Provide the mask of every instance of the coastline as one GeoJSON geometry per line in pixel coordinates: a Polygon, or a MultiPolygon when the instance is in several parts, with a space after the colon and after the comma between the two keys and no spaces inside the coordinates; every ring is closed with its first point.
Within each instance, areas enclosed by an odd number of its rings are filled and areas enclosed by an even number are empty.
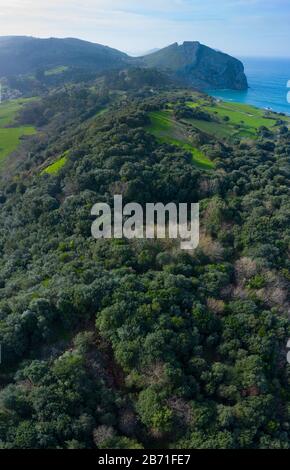
{"type": "Polygon", "coordinates": [[[208,89],[206,93],[218,99],[228,102],[242,103],[254,106],[258,108],[274,112],[279,114],[282,113],[290,117],[290,104],[287,98],[287,94],[290,90],[288,86],[290,78],[290,58],[266,58],[245,57],[240,58],[244,65],[246,75],[248,80],[249,88],[243,91],[208,89]]]}
{"type": "Polygon", "coordinates": [[[270,106],[266,106],[260,105],[260,106],[256,103],[250,100],[241,99],[238,95],[242,92],[236,92],[238,96],[232,96],[235,91],[226,89],[224,90],[206,90],[205,93],[210,96],[218,100],[235,104],[236,103],[248,105],[262,110],[277,114],[277,115],[290,117],[290,103],[289,106],[289,111],[279,111],[276,107],[276,109],[270,106]]]}
{"type": "MultiPolygon", "coordinates": [[[[227,89],[221,90],[205,90],[205,93],[214,98],[221,101],[233,103],[238,103],[252,106],[263,110],[272,112],[281,116],[290,116],[290,103],[288,104],[289,110],[281,111],[276,106],[272,107],[273,106],[260,105],[250,98],[248,99],[246,95],[251,88],[251,87],[246,91],[241,92],[239,91],[235,91],[227,89]]],[[[285,94],[286,96],[287,89],[285,94]]]]}

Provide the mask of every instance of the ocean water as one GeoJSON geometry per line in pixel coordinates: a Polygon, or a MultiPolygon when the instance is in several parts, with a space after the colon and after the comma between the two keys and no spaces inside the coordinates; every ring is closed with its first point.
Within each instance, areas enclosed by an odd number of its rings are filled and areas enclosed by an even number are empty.
{"type": "Polygon", "coordinates": [[[287,100],[287,93],[290,92],[290,58],[286,59],[270,58],[248,58],[242,57],[241,59],[245,67],[245,72],[248,78],[250,88],[246,91],[218,90],[209,90],[208,93],[213,96],[224,100],[229,101],[251,104],[260,108],[271,108],[273,111],[285,113],[290,115],[290,104],[287,100]],[[289,88],[286,87],[289,81],[289,88]]]}

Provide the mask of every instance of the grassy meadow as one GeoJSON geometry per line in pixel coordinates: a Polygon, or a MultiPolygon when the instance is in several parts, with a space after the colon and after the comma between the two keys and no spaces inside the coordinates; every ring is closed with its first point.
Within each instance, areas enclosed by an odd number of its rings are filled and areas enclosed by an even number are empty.
{"type": "Polygon", "coordinates": [[[0,169],[7,157],[16,150],[23,136],[27,136],[35,134],[36,131],[34,127],[30,126],[18,126],[15,122],[17,114],[24,105],[31,100],[27,99],[15,99],[17,100],[6,101],[0,104],[0,169]]]}
{"type": "Polygon", "coordinates": [[[145,128],[162,143],[166,143],[174,145],[183,149],[192,154],[192,161],[195,166],[205,170],[213,169],[215,165],[204,153],[201,149],[196,148],[193,143],[190,134],[190,130],[198,129],[209,136],[214,137],[221,141],[232,141],[235,139],[245,139],[256,140],[260,127],[265,127],[274,132],[279,128],[280,121],[284,121],[286,125],[290,126],[290,118],[268,111],[244,104],[219,101],[215,101],[205,95],[193,93],[191,98],[182,105],[195,110],[199,110],[210,115],[210,121],[199,117],[189,117],[177,119],[174,114],[174,108],[178,103],[178,99],[174,104],[169,98],[166,108],[161,111],[150,112],[149,115],[151,123],[145,128]]]}
{"type": "Polygon", "coordinates": [[[217,101],[213,104],[206,100],[201,100],[197,102],[195,99],[191,102],[187,102],[187,106],[194,108],[199,107],[213,116],[215,120],[210,122],[201,120],[193,119],[186,120],[193,126],[202,131],[219,139],[256,139],[258,129],[263,126],[275,131],[277,120],[282,119],[290,126],[290,118],[286,116],[279,116],[278,114],[266,111],[247,104],[223,102],[224,101],[217,101]]]}
{"type": "Polygon", "coordinates": [[[192,145],[191,144],[189,136],[187,134],[185,126],[181,123],[175,120],[171,110],[168,111],[152,112],[150,114],[151,125],[146,128],[151,133],[161,142],[175,145],[182,148],[187,152],[191,153],[193,164],[203,169],[212,169],[214,165],[203,153],[192,145]]]}
{"type": "Polygon", "coordinates": [[[45,174],[54,175],[58,174],[58,173],[65,164],[67,161],[67,153],[69,152],[65,152],[60,156],[51,164],[42,170],[41,174],[45,174]]]}

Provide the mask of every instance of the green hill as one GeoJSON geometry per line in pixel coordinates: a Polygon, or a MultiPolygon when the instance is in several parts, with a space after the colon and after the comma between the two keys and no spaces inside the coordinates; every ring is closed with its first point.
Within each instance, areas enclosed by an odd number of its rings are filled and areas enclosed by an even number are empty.
{"type": "Polygon", "coordinates": [[[200,89],[215,88],[245,89],[248,87],[243,65],[240,61],[226,54],[214,50],[197,42],[186,41],[180,47],[177,43],[142,57],[136,58],[130,57],[126,54],[114,49],[105,46],[71,38],[60,39],[56,38],[42,39],[30,37],[15,37],[0,37],[0,76],[6,76],[29,75],[30,81],[34,77],[49,84],[54,83],[61,79],[62,73],[67,78],[75,79],[78,75],[83,78],[92,78],[92,74],[107,71],[125,69],[129,67],[146,67],[153,68],[168,74],[170,78],[180,83],[190,85],[200,89]]]}
{"type": "Polygon", "coordinates": [[[182,44],[175,43],[165,48],[144,57],[142,62],[151,67],[155,67],[168,72],[180,80],[185,82],[199,89],[208,89],[212,88],[219,89],[233,89],[242,90],[248,87],[243,65],[240,61],[228,55],[215,50],[203,45],[198,42],[191,42],[187,41],[182,44]]]}
{"type": "Polygon", "coordinates": [[[36,127],[38,133],[22,147],[19,158],[0,181],[0,337],[1,353],[0,376],[0,449],[155,449],[226,449],[290,449],[290,387],[285,346],[290,334],[288,290],[290,279],[289,248],[289,218],[290,142],[289,121],[274,114],[267,115],[253,108],[219,102],[188,88],[145,86],[138,70],[132,86],[125,87],[122,75],[110,89],[101,76],[89,83],[77,82],[44,91],[38,100],[9,102],[0,109],[0,130],[9,131],[8,125],[36,127]],[[122,195],[124,204],[138,202],[145,210],[147,203],[200,204],[200,241],[196,250],[182,250],[179,239],[115,238],[93,239],[91,231],[93,221],[92,207],[100,201],[112,207],[116,194],[122,195]]]}
{"type": "Polygon", "coordinates": [[[66,67],[85,68],[89,70],[98,71],[123,67],[130,63],[130,58],[125,54],[114,49],[104,46],[72,38],[60,39],[55,38],[41,39],[30,37],[0,37],[0,76],[5,76],[23,74],[31,74],[41,70],[49,72],[54,69],[62,70],[66,67]]]}

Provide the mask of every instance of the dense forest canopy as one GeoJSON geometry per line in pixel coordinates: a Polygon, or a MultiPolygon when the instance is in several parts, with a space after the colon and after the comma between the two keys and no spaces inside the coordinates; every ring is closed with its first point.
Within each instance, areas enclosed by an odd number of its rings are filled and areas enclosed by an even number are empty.
{"type": "Polygon", "coordinates": [[[18,116],[18,124],[35,126],[39,131],[15,155],[8,173],[3,170],[0,198],[0,340],[2,347],[2,363],[0,369],[0,448],[153,448],[290,448],[290,400],[289,367],[286,360],[286,346],[290,333],[288,293],[290,280],[289,247],[289,167],[290,145],[288,122],[284,116],[262,114],[252,117],[244,109],[227,110],[207,96],[187,89],[177,88],[156,71],[143,73],[138,68],[128,73],[111,73],[93,83],[61,85],[26,105],[18,116]],[[173,240],[94,240],[91,236],[91,208],[95,202],[112,202],[114,194],[122,194],[124,202],[199,202],[201,210],[201,235],[199,248],[185,253],[173,240]],[[236,113],[244,113],[244,119],[235,122],[236,113]]]}

